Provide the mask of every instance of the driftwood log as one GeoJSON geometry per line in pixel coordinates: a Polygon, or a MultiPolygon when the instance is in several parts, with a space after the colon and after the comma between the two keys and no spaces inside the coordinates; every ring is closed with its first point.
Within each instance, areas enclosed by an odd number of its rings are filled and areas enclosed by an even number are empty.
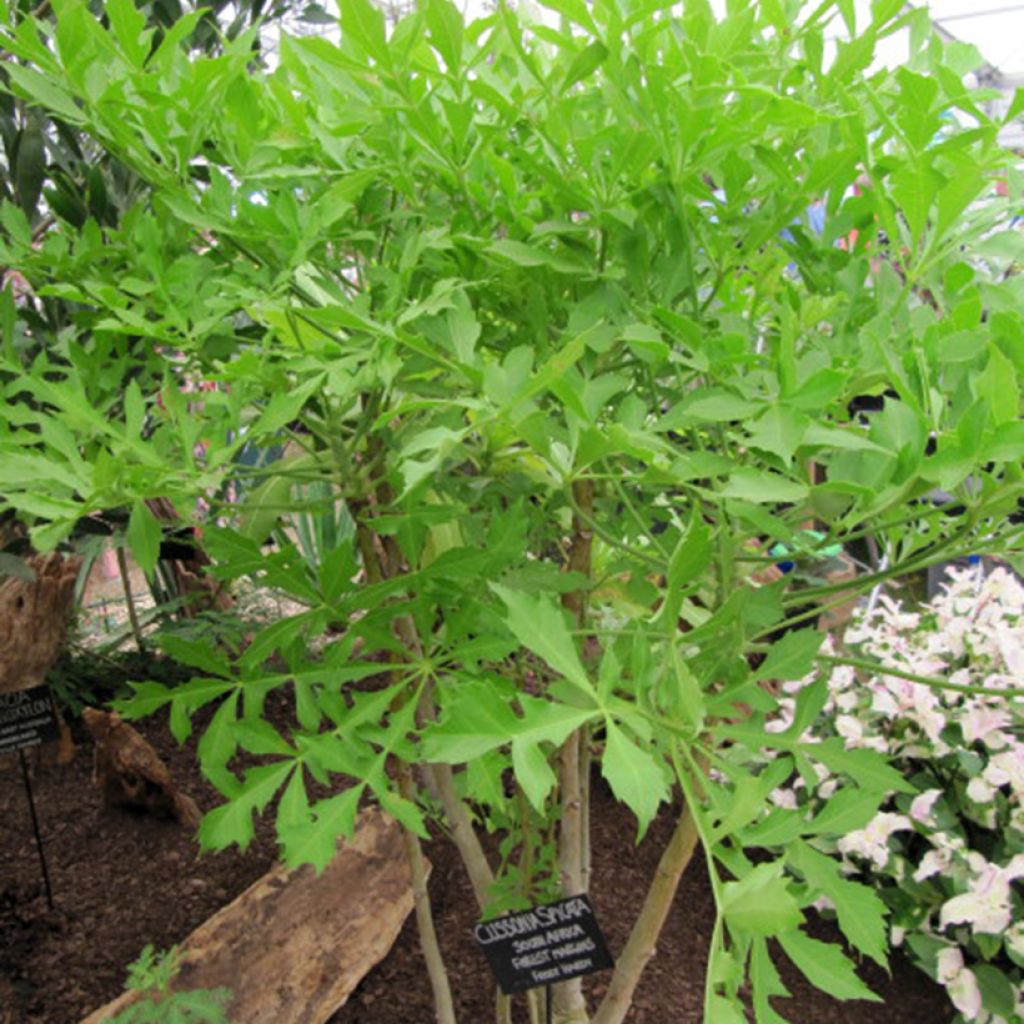
{"type": "Polygon", "coordinates": [[[85,708],[81,716],[95,743],[93,782],[102,790],[106,802],[112,806],[130,808],[175,818],[187,828],[198,829],[202,815],[194,800],[175,786],[169,770],[151,745],[131,726],[124,722],[116,712],[106,712],[93,708],[85,708]]]}
{"type": "MultiPolygon", "coordinates": [[[[170,987],[172,991],[229,988],[234,994],[227,1013],[233,1024],[323,1024],[344,1003],[363,976],[388,953],[414,903],[401,826],[377,810],[363,812],[351,839],[339,846],[338,854],[318,878],[310,865],[297,869],[275,868],[201,926],[180,946],[181,968],[170,987]]],[[[139,1000],[139,993],[129,992],[87,1017],[81,1024],[101,1024],[139,1000]]]]}
{"type": "MultiPolygon", "coordinates": [[[[33,554],[24,560],[36,578],[30,581],[10,576],[0,581],[0,693],[8,693],[40,685],[57,659],[67,640],[67,629],[72,609],[75,585],[81,564],[81,558],[54,552],[46,555],[33,554]]],[[[66,723],[60,721],[61,734],[58,750],[58,762],[69,763],[74,755],[74,745],[66,723]]]]}

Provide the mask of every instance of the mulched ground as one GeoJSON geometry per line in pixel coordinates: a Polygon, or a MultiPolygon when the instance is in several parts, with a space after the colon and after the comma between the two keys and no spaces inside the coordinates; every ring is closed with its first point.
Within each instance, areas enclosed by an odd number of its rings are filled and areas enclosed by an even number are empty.
{"type": "MultiPolygon", "coordinates": [[[[163,949],[179,942],[224,904],[231,901],[270,867],[276,852],[271,829],[263,823],[246,854],[236,850],[198,858],[194,841],[175,824],[105,808],[90,782],[91,755],[86,738],[73,765],[62,768],[32,755],[35,791],[57,904],[55,912],[47,911],[17,757],[0,757],[0,1024],[73,1024],[121,992],[126,967],[147,943],[163,949]]],[[[656,956],[644,975],[628,1024],[697,1024],[701,1019],[705,954],[713,922],[713,906],[702,865],[693,861],[672,910],[656,956]]],[[[620,950],[672,824],[666,818],[655,823],[641,847],[634,846],[634,822],[599,781],[595,782],[594,903],[613,953],[620,950]]],[[[793,1024],[937,1024],[952,1019],[943,992],[898,958],[891,977],[868,963],[862,975],[884,1000],[881,1004],[839,1003],[810,987],[791,970],[783,971],[795,998],[775,1003],[793,1024]]],[[[473,900],[458,858],[448,843],[439,839],[426,848],[433,865],[431,890],[442,947],[452,978],[460,1022],[472,1024],[493,1020],[493,988],[484,960],[472,943],[473,900]]],[[[330,1024],[430,1024],[434,1019],[428,983],[421,965],[411,916],[390,956],[367,977],[330,1024]]],[[[169,764],[175,776],[206,810],[218,803],[216,795],[196,772],[194,742],[178,749],[158,716],[139,727],[169,764]]],[[[588,979],[587,989],[596,999],[609,979],[607,973],[588,979]]],[[[819,937],[833,937],[830,924],[816,925],[819,937]]]]}

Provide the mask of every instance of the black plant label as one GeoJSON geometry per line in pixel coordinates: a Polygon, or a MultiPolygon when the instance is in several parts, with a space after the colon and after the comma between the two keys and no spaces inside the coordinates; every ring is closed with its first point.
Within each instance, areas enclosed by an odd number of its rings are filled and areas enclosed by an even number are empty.
{"type": "Polygon", "coordinates": [[[59,738],[60,733],[58,716],[51,692],[45,684],[28,689],[0,694],[0,755],[33,747],[59,738]]]}
{"type": "Polygon", "coordinates": [[[506,994],[513,994],[612,968],[614,963],[597,921],[592,905],[586,896],[576,896],[479,923],[474,928],[475,938],[485,954],[501,990],[506,994]]]}

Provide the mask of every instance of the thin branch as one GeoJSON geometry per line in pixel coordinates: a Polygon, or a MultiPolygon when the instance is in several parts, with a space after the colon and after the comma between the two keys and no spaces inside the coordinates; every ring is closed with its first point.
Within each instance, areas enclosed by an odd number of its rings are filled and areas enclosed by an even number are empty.
{"type": "MultiPolygon", "coordinates": [[[[418,837],[409,829],[403,826],[403,836],[406,853],[410,868],[419,938],[433,994],[438,1024],[457,1024],[449,980],[437,938],[430,905],[424,859],[418,837]]],[[[412,775],[408,763],[399,760],[397,767],[400,792],[406,800],[414,801],[415,797],[412,775]]]]}

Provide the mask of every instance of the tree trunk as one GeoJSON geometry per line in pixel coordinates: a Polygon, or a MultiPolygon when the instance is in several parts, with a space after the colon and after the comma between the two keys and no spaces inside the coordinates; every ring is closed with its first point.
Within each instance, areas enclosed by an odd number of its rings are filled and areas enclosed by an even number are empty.
{"type": "MultiPolygon", "coordinates": [[[[581,778],[581,731],[577,730],[564,743],[560,752],[561,819],[559,841],[559,869],[562,895],[566,897],[585,892],[585,863],[588,855],[589,839],[584,833],[585,819],[585,790],[590,780],[581,778]]],[[[593,512],[594,485],[592,481],[580,481],[572,485],[573,500],[582,515],[574,515],[572,540],[566,570],[590,577],[593,534],[587,523],[593,512]]],[[[578,978],[556,985],[555,1013],[559,1022],[585,1022],[588,1018],[582,987],[582,980],[578,978]]],[[[563,594],[563,606],[571,612],[577,626],[582,628],[586,621],[586,591],[581,589],[563,594]]]]}
{"type": "Polygon", "coordinates": [[[694,853],[699,837],[693,816],[688,807],[680,817],[669,843],[659,861],[655,876],[625,948],[618,959],[608,991],[591,1024],[621,1024],[630,1007],[635,989],[646,965],[656,951],[656,944],[678,887],[679,882],[694,853]]]}

